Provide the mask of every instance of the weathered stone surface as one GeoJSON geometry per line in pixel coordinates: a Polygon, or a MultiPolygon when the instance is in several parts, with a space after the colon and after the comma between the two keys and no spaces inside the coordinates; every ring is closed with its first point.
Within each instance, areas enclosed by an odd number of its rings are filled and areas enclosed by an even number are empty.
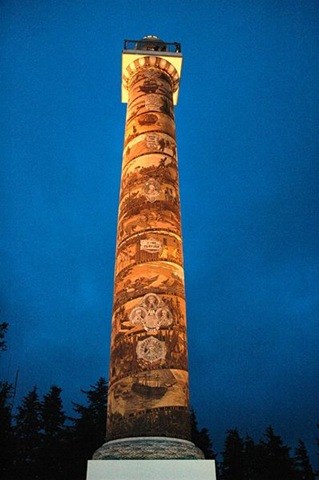
{"type": "Polygon", "coordinates": [[[99,460],[150,459],[180,459],[184,460],[199,459],[203,459],[204,457],[203,453],[192,443],[188,441],[173,438],[157,437],[133,437],[135,438],[130,438],[111,441],[106,443],[96,451],[93,457],[94,460],[99,460]]]}

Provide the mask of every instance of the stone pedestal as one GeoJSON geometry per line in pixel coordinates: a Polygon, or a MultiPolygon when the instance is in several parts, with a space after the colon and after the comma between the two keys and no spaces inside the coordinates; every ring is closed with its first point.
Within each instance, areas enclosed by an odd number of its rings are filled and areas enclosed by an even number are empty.
{"type": "Polygon", "coordinates": [[[215,462],[211,460],[204,460],[203,452],[191,442],[181,439],[162,437],[135,437],[111,441],[106,443],[94,453],[93,459],[88,462],[87,480],[193,480],[216,480],[215,469],[215,462]]]}
{"type": "Polygon", "coordinates": [[[88,465],[87,480],[180,480],[216,480],[215,467],[215,462],[212,460],[89,460],[88,465]]]}
{"type": "Polygon", "coordinates": [[[166,437],[132,437],[122,439],[114,440],[107,442],[96,451],[93,456],[93,460],[174,460],[191,460],[204,459],[203,452],[191,442],[186,440],[166,437]]]}

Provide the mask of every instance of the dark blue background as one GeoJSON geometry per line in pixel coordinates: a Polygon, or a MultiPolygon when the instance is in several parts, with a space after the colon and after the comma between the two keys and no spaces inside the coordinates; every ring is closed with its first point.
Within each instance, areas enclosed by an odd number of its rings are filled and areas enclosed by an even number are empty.
{"type": "Polygon", "coordinates": [[[107,375],[112,298],[117,206],[126,105],[120,104],[121,52],[124,38],[137,39],[153,33],[166,41],[181,41],[184,60],[179,103],[176,110],[187,288],[191,387],[192,401],[202,426],[208,426],[219,451],[227,428],[236,427],[258,439],[270,423],[293,448],[301,436],[313,452],[318,429],[318,289],[318,100],[319,6],[317,1],[168,0],[12,1],[2,1],[1,151],[3,216],[1,293],[2,321],[9,321],[8,350],[2,357],[1,376],[12,381],[20,368],[16,405],[34,384],[44,394],[53,382],[62,387],[66,410],[71,411],[71,400],[81,401],[80,389],[107,375]]]}

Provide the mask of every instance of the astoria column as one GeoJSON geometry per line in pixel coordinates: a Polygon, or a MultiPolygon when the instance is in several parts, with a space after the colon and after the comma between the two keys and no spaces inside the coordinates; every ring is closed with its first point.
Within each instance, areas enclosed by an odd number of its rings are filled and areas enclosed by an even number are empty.
{"type": "Polygon", "coordinates": [[[118,222],[111,345],[111,355],[108,400],[107,443],[96,452],[94,459],[121,458],[203,458],[202,452],[190,442],[190,424],[186,316],[180,205],[174,111],[178,96],[182,58],[179,43],[165,43],[153,36],[148,36],[139,41],[126,41],[122,59],[122,100],[127,103],[127,107],[118,222]]]}

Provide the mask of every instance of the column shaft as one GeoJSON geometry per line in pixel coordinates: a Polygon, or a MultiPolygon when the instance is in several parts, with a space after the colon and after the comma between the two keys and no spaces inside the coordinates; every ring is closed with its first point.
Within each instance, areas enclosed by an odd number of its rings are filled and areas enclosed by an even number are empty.
{"type": "Polygon", "coordinates": [[[146,64],[131,74],[128,85],[128,100],[122,170],[117,241],[112,329],[110,377],[107,430],[108,440],[131,437],[163,436],[186,439],[190,438],[185,296],[176,143],[173,104],[173,81],[171,75],[161,67],[161,62],[151,66],[146,64]]]}

